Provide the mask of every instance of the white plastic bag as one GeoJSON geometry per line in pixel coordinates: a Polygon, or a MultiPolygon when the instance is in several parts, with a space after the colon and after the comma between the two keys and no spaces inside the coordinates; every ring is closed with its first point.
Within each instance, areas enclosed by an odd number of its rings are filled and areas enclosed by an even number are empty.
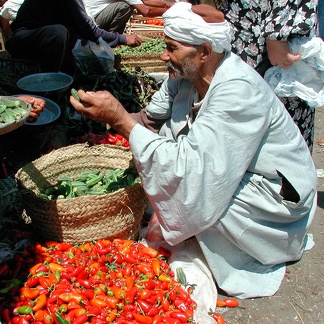
{"type": "Polygon", "coordinates": [[[312,107],[319,107],[324,106],[324,43],[322,39],[318,37],[309,38],[305,37],[293,38],[289,43],[290,51],[294,54],[301,54],[301,59],[295,62],[288,68],[284,69],[274,65],[265,72],[264,78],[274,91],[278,97],[298,97],[304,100],[312,107]]]}
{"type": "Polygon", "coordinates": [[[105,74],[115,71],[114,66],[114,53],[110,46],[100,37],[98,41],[98,44],[94,42],[78,39],[72,51],[74,56],[76,65],[81,72],[86,75],[94,73],[105,74]]]}

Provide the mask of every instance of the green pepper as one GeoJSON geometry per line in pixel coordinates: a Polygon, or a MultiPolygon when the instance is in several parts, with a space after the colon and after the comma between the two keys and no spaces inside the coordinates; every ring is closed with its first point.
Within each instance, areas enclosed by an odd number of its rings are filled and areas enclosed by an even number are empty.
{"type": "Polygon", "coordinates": [[[17,310],[18,313],[22,315],[34,314],[33,313],[33,311],[32,307],[28,306],[20,306],[17,310]]]}
{"type": "Polygon", "coordinates": [[[56,315],[56,319],[58,323],[59,324],[69,324],[69,321],[63,318],[61,314],[57,312],[56,311],[55,317],[56,315]]]}
{"type": "Polygon", "coordinates": [[[180,267],[181,268],[176,268],[177,278],[181,285],[186,286],[187,286],[187,283],[186,276],[182,268],[180,267]]]}

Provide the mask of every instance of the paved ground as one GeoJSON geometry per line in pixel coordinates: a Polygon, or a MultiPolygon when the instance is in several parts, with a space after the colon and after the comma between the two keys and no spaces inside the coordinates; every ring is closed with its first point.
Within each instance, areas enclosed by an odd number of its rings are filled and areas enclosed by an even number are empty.
{"type": "MultiPolygon", "coordinates": [[[[310,232],[313,234],[316,245],[310,251],[306,252],[300,261],[288,266],[286,275],[281,286],[276,295],[268,298],[260,298],[240,301],[241,308],[228,309],[224,309],[222,314],[225,319],[227,324],[242,323],[246,324],[251,323],[273,324],[282,323],[324,324],[324,264],[323,260],[324,240],[324,169],[322,177],[318,177],[318,204],[316,217],[310,232]]],[[[314,162],[318,171],[324,168],[324,107],[316,110],[316,122],[315,137],[313,155],[314,162]]],[[[220,294],[219,298],[225,296],[220,294]]]]}

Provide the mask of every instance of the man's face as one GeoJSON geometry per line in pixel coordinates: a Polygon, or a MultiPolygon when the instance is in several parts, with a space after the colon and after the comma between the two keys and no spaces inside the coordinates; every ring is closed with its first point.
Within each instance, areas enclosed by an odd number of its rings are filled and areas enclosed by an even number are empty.
{"type": "Polygon", "coordinates": [[[193,81],[197,78],[200,65],[198,61],[198,52],[196,46],[190,45],[173,40],[166,36],[165,41],[166,47],[164,51],[161,55],[161,59],[165,62],[169,73],[170,78],[174,79],[183,78],[193,81]]]}

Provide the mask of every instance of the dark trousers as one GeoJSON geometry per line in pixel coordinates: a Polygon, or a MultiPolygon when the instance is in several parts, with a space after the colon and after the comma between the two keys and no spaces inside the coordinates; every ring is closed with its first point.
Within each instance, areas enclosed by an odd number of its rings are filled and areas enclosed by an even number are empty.
{"type": "Polygon", "coordinates": [[[123,34],[125,30],[126,24],[131,16],[134,8],[123,1],[118,1],[120,2],[115,2],[111,3],[102,11],[99,14],[95,19],[95,20],[99,27],[107,31],[112,32],[116,32],[120,34],[123,34]]]}
{"type": "Polygon", "coordinates": [[[65,67],[72,70],[73,66],[73,58],[71,50],[73,45],[70,41],[71,37],[67,29],[61,25],[50,25],[42,27],[33,30],[22,28],[10,33],[7,41],[5,45],[7,51],[15,58],[25,59],[37,61],[40,65],[42,72],[59,72],[59,71],[68,73],[70,71],[63,71],[62,68],[63,63],[68,62],[65,67]]]}

